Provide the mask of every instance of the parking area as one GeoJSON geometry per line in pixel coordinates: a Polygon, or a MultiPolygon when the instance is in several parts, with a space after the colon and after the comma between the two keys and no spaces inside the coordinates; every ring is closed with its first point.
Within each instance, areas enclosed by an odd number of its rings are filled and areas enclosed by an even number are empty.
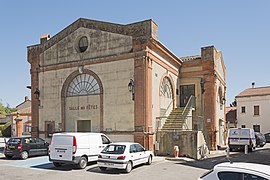
{"type": "Polygon", "coordinates": [[[192,160],[188,161],[187,160],[171,161],[165,159],[167,158],[158,156],[154,158],[152,165],[144,165],[136,167],[128,174],[123,171],[112,169],[108,169],[107,171],[103,172],[99,169],[96,163],[89,164],[85,169],[80,169],[70,166],[65,166],[56,168],[48,159],[48,156],[31,157],[25,160],[15,159],[7,160],[0,151],[0,164],[1,178],[6,179],[20,180],[23,179],[37,179],[41,180],[50,179],[63,179],[68,180],[81,179],[79,180],[87,179],[104,180],[104,178],[112,180],[117,179],[127,179],[131,180],[142,179],[150,179],[154,178],[156,180],[171,179],[169,180],[178,179],[183,179],[187,180],[196,179],[202,175],[205,172],[212,168],[218,163],[231,161],[236,162],[250,162],[270,165],[269,156],[270,158],[270,144],[268,143],[265,147],[256,149],[256,151],[245,155],[244,152],[233,152],[228,160],[225,152],[218,152],[213,156],[209,155],[207,159],[196,161],[192,160]]]}
{"type": "MultiPolygon", "coordinates": [[[[73,166],[67,165],[62,167],[58,167],[56,168],[49,160],[48,156],[44,156],[30,157],[28,159],[24,160],[22,160],[18,158],[6,159],[3,153],[4,152],[0,150],[0,166],[8,166],[22,168],[28,168],[40,170],[79,170],[75,167],[71,167],[73,166]]],[[[160,162],[165,160],[165,157],[160,157],[158,156],[153,159],[153,164],[160,162]]],[[[99,168],[98,168],[96,163],[88,163],[88,166],[86,167],[93,169],[93,168],[97,168],[97,171],[99,171],[99,168]]]]}

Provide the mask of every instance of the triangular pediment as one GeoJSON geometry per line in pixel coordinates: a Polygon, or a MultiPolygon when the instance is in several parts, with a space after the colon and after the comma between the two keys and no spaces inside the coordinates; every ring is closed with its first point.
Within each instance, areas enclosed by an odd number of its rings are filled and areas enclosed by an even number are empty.
{"type": "Polygon", "coordinates": [[[139,38],[147,39],[153,37],[151,38],[157,39],[157,27],[156,23],[152,20],[151,19],[143,21],[125,25],[106,22],[87,19],[83,18],[80,18],[74,22],[48,40],[45,44],[45,49],[47,49],[71,34],[80,28],[85,28],[89,29],[96,30],[113,33],[130,36],[134,37],[139,38]]]}

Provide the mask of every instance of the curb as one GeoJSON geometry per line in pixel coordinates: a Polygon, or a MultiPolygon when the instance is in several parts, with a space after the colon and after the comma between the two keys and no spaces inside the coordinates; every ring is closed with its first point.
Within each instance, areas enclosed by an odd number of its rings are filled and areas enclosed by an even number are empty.
{"type": "Polygon", "coordinates": [[[175,157],[177,158],[173,157],[166,157],[165,160],[167,160],[181,162],[196,161],[194,159],[183,157],[175,157]]]}
{"type": "Polygon", "coordinates": [[[161,156],[154,156],[153,158],[153,162],[158,162],[166,160],[165,159],[165,157],[161,156]]]}

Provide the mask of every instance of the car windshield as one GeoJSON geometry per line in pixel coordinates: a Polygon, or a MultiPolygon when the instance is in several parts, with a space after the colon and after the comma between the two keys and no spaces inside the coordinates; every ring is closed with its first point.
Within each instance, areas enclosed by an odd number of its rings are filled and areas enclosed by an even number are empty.
{"type": "Polygon", "coordinates": [[[103,149],[102,153],[109,154],[123,154],[125,150],[126,146],[124,145],[109,145],[103,149]]]}
{"type": "Polygon", "coordinates": [[[12,138],[8,140],[8,143],[19,143],[17,144],[21,143],[21,139],[19,138],[12,138]]]}

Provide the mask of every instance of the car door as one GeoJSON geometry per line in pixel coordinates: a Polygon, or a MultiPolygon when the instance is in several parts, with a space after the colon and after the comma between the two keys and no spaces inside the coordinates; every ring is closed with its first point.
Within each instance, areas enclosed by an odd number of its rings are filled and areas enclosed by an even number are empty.
{"type": "Polygon", "coordinates": [[[137,152],[136,144],[131,144],[130,147],[129,151],[130,155],[130,159],[133,163],[133,166],[135,166],[139,164],[140,164],[140,155],[139,154],[141,153],[137,152]]]}
{"type": "Polygon", "coordinates": [[[36,155],[46,155],[47,154],[48,146],[47,148],[48,145],[47,144],[43,139],[39,138],[35,138],[35,140],[37,148],[36,155]]]}
{"type": "Polygon", "coordinates": [[[135,148],[136,147],[139,159],[138,163],[141,164],[145,163],[146,161],[147,163],[148,158],[148,154],[146,152],[144,147],[139,144],[135,144],[135,148]]]}
{"type": "Polygon", "coordinates": [[[31,138],[30,136],[28,144],[29,146],[29,155],[32,156],[38,155],[37,149],[38,151],[37,145],[35,139],[36,138],[31,138]]]}

